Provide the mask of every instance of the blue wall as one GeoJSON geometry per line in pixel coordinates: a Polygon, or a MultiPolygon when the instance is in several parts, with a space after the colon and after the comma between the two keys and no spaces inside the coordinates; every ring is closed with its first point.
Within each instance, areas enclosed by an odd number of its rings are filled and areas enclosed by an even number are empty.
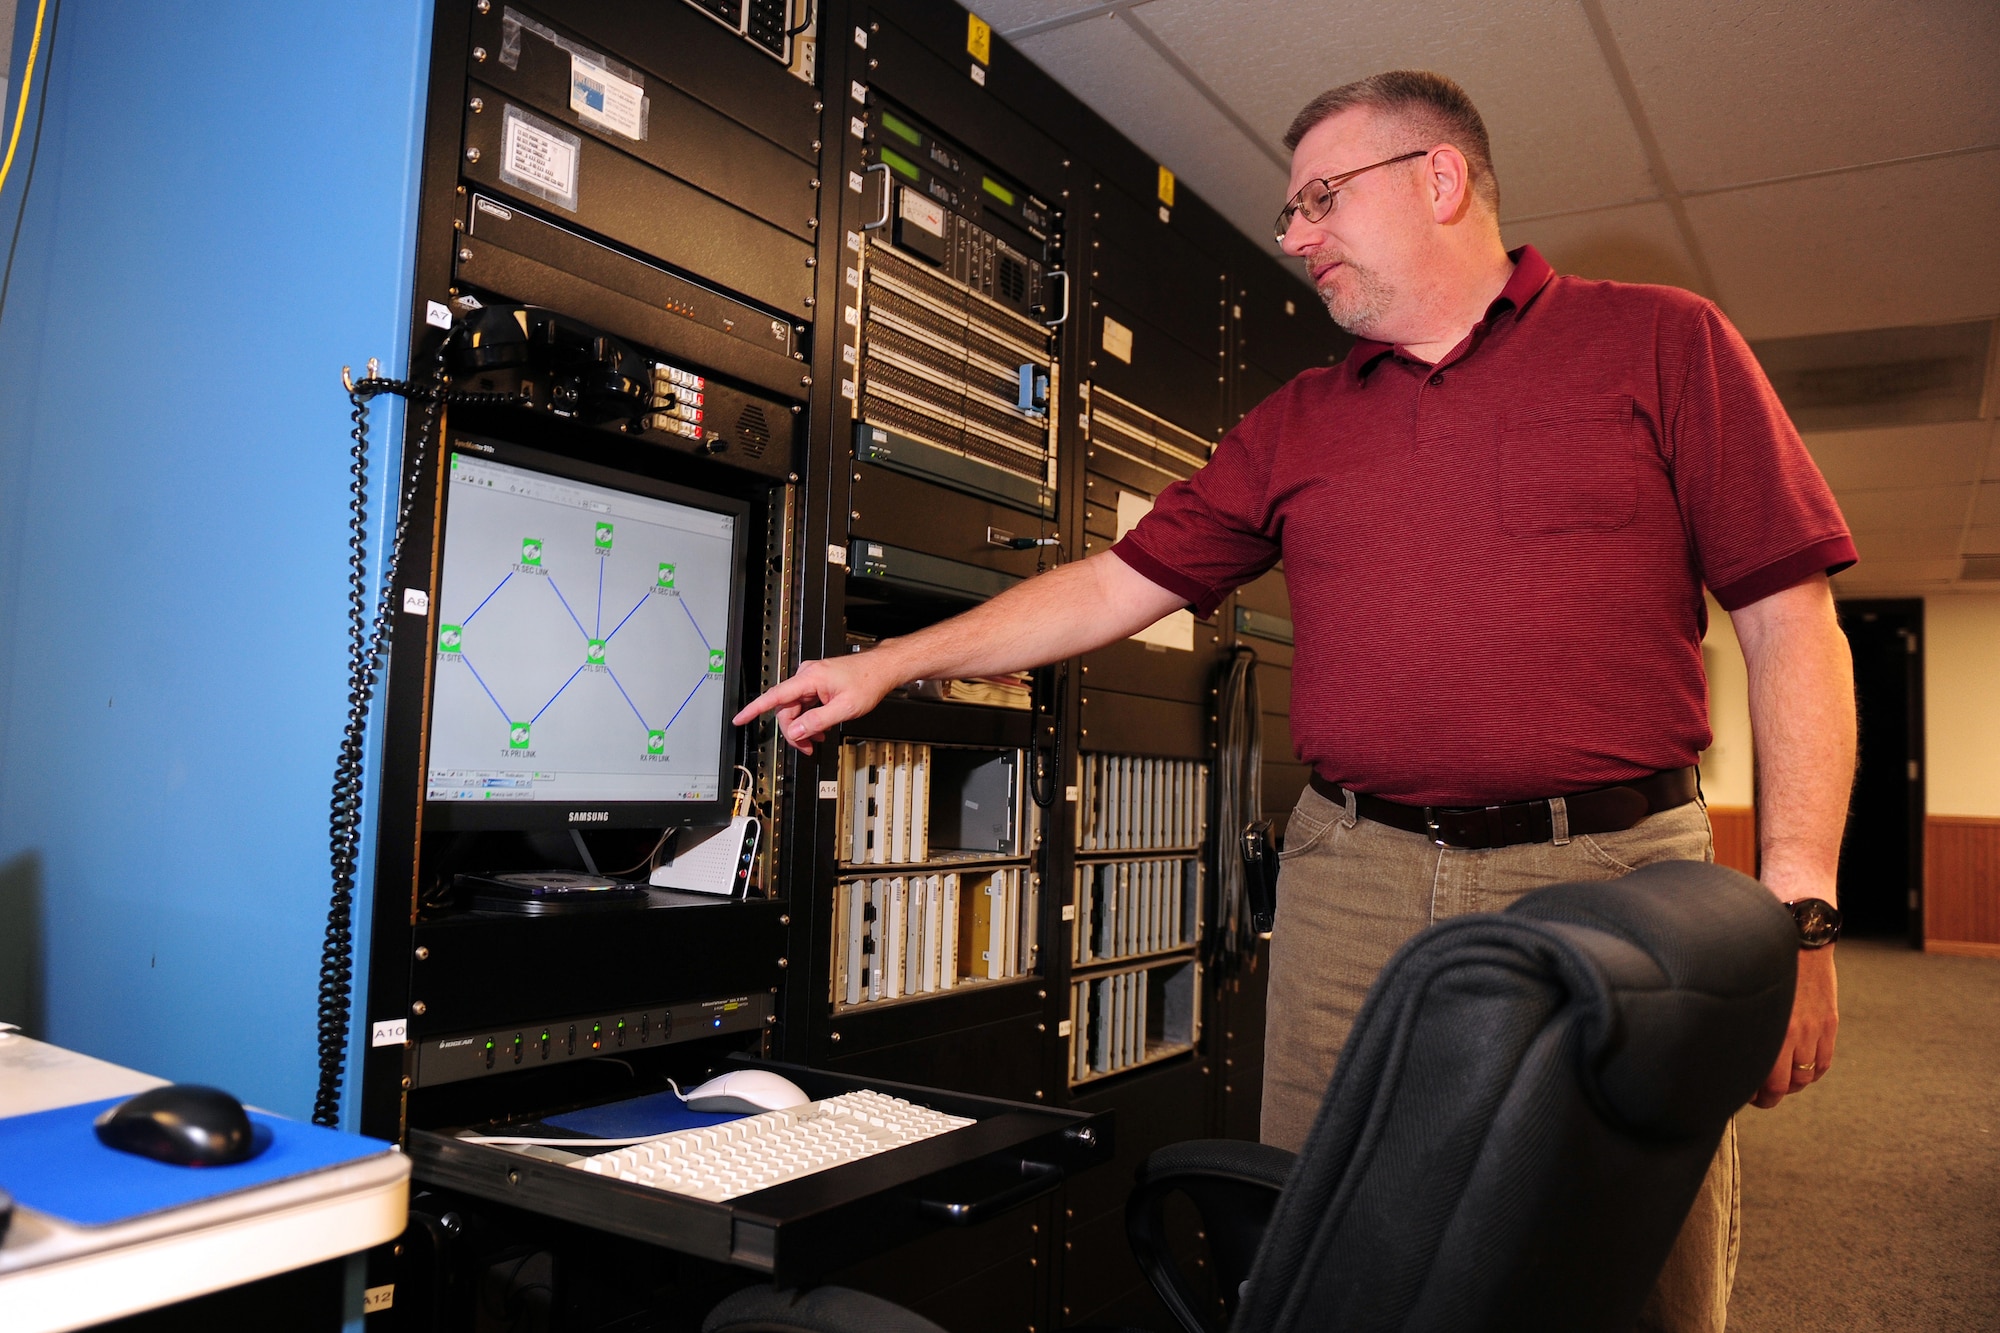
{"type": "MultiPolygon", "coordinates": [[[[49,1040],[174,1079],[216,1082],[267,1108],[303,1118],[312,1101],[318,948],[327,905],[327,789],[344,714],[344,528],[349,439],[339,367],[378,355],[398,374],[404,349],[429,6],[407,0],[315,6],[250,3],[196,6],[67,0],[47,63],[46,118],[0,329],[0,898],[0,933],[37,956],[39,1022],[49,1040]]],[[[0,245],[14,229],[34,128],[33,111],[0,203],[0,245]]],[[[377,480],[388,473],[399,415],[379,405],[377,480]]],[[[13,65],[17,90],[36,3],[22,0],[13,65]]]]}

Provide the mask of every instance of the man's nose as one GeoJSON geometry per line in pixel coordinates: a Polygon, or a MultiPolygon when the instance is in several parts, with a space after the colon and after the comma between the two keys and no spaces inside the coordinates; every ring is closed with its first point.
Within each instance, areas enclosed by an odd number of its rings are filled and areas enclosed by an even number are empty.
{"type": "Polygon", "coordinates": [[[1321,225],[1306,220],[1302,212],[1295,212],[1289,222],[1280,243],[1281,250],[1290,257],[1300,258],[1321,247],[1326,238],[1321,225]]]}

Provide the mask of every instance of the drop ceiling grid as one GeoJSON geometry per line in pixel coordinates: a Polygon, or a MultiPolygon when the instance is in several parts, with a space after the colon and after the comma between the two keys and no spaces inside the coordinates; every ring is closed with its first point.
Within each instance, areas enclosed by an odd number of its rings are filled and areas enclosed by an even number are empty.
{"type": "Polygon", "coordinates": [[[1851,491],[1836,495],[1851,529],[1860,534],[1882,531],[1909,531],[1923,529],[1948,529],[1963,532],[1974,496],[1972,484],[1851,491]]]}
{"type": "Polygon", "coordinates": [[[1531,216],[1633,202],[1657,195],[1641,147],[1581,11],[1573,0],[1522,0],[1499,6],[1468,0],[1414,7],[1377,0],[1332,9],[1321,0],[1157,0],[1132,11],[1246,119],[1277,144],[1299,109],[1321,91],[1386,69],[1419,67],[1445,72],[1466,87],[1488,124],[1506,217],[1531,216]]]}
{"type": "Polygon", "coordinates": [[[1768,0],[1753,5],[1737,0],[1600,0],[1677,186],[1686,193],[2000,142],[2000,4],[1979,0],[1768,0]]]}
{"type": "Polygon", "coordinates": [[[2000,314],[2000,245],[1995,245],[1996,219],[2000,219],[2000,150],[1948,159],[1917,162],[1690,198],[1685,202],[1697,237],[1717,280],[1720,301],[1744,335],[1752,339],[1946,322],[2000,314]]]}
{"type": "Polygon", "coordinates": [[[972,9],[1004,37],[1032,24],[1103,7],[1099,0],[982,0],[972,9]]]}
{"type": "Polygon", "coordinates": [[[1978,420],[1810,433],[1803,438],[1820,470],[1838,494],[1941,485],[1968,486],[1978,481],[1988,452],[1991,422],[1978,420]]]}
{"type": "Polygon", "coordinates": [[[1657,202],[1503,224],[1503,238],[1509,249],[1532,242],[1558,272],[1593,278],[1613,278],[1621,281],[1657,283],[1697,290],[1700,285],[1678,228],[1665,204],[1657,202]]]}
{"type": "Polygon", "coordinates": [[[1020,50],[1177,175],[1248,236],[1271,248],[1269,222],[1285,198],[1286,176],[1123,21],[1109,15],[1022,39],[1020,50]]]}

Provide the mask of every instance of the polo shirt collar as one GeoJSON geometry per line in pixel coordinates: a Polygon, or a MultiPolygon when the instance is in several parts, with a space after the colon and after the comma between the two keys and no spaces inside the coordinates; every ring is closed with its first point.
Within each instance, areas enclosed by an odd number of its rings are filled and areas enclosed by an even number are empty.
{"type": "MultiPolygon", "coordinates": [[[[1515,267],[1499,295],[1490,303],[1483,320],[1468,336],[1468,342],[1506,311],[1523,312],[1554,277],[1553,269],[1530,243],[1507,253],[1515,267]]],[[[1356,378],[1364,378],[1382,357],[1393,352],[1413,361],[1419,360],[1395,345],[1368,339],[1358,339],[1346,359],[1346,364],[1352,367],[1356,378]]],[[[1455,360],[1467,347],[1462,344],[1444,360],[1455,360]]]]}

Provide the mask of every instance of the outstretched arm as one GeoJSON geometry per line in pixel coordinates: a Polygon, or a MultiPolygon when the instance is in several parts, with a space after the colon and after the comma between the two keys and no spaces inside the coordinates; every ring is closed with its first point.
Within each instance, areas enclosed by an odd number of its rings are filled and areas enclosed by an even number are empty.
{"type": "MultiPolygon", "coordinates": [[[[1827,578],[1818,576],[1731,613],[1748,667],[1750,711],[1759,783],[1760,878],[1781,902],[1813,897],[1835,902],[1839,854],[1856,762],[1856,717],[1851,651],[1839,627],[1827,578]]],[[[1824,1076],[1832,1064],[1838,1022],[1834,946],[1800,953],[1797,989],[1788,1037],[1775,1067],[1754,1100],[1766,1109],[1824,1076]]]]}
{"type": "Polygon", "coordinates": [[[892,688],[917,678],[990,676],[1056,661],[1127,638],[1181,606],[1185,599],[1146,578],[1108,551],[1031,579],[961,615],[905,637],[886,640],[869,651],[844,657],[804,662],[796,674],[745,706],[733,720],[738,726],[774,709],[781,734],[797,748],[810,754],[814,742],[838,725],[872,710],[892,688]]]}

